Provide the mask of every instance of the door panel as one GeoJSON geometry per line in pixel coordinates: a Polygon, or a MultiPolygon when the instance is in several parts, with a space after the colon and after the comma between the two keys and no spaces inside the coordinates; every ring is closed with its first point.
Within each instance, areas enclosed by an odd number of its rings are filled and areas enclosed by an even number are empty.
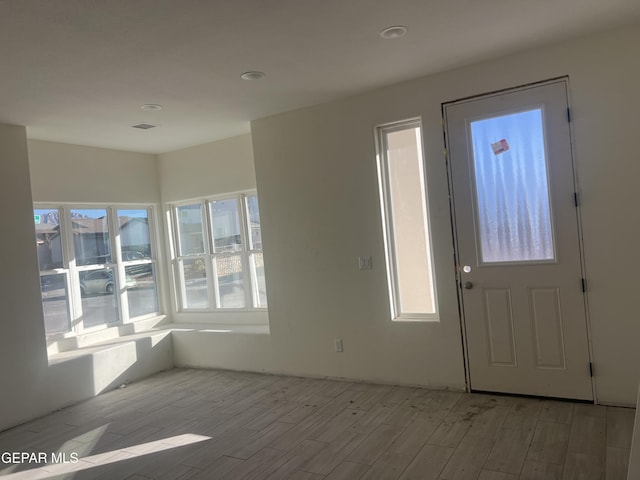
{"type": "Polygon", "coordinates": [[[497,366],[510,366],[514,367],[517,366],[514,333],[511,294],[510,289],[506,288],[500,289],[484,289],[485,301],[485,309],[486,330],[488,334],[488,339],[489,357],[490,365],[497,366]]]}
{"type": "Polygon", "coordinates": [[[532,322],[532,331],[534,346],[534,364],[536,368],[547,368],[564,370],[566,366],[566,360],[562,327],[560,288],[533,288],[529,290],[530,295],[529,302],[531,309],[530,314],[532,322]]]}
{"type": "Polygon", "coordinates": [[[582,269],[577,211],[574,202],[575,183],[567,109],[566,81],[556,81],[498,94],[445,104],[446,127],[460,285],[471,389],[592,400],[585,304],[581,285],[582,269]]]}

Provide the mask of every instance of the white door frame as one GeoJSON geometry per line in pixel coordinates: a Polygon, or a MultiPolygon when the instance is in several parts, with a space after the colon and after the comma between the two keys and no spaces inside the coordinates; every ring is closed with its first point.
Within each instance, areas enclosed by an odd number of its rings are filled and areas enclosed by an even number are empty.
{"type": "MultiPolygon", "coordinates": [[[[580,192],[575,155],[573,124],[571,117],[571,101],[568,76],[563,76],[541,81],[524,84],[519,86],[461,98],[456,100],[441,103],[442,124],[445,148],[444,150],[447,174],[450,212],[450,216],[452,224],[452,235],[454,251],[454,262],[461,335],[463,350],[463,360],[465,376],[465,388],[467,392],[471,392],[470,363],[468,349],[468,343],[465,312],[463,300],[463,291],[458,244],[458,231],[455,214],[452,169],[450,154],[450,144],[446,111],[446,106],[512,93],[553,83],[565,83],[567,94],[569,130],[571,150],[571,162],[574,186],[576,194],[576,214],[578,233],[578,245],[582,278],[584,279],[584,293],[583,297],[584,305],[588,355],[591,368],[593,369],[593,354],[588,293],[588,285],[584,253],[584,245],[581,212],[580,192]]],[[[598,404],[596,388],[592,369],[591,380],[591,386],[594,404],[598,404]]]]}

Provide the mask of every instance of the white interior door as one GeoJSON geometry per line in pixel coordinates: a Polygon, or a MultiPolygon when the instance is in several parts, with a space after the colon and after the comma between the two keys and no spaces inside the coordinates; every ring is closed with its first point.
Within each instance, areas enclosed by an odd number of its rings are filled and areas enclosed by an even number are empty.
{"type": "Polygon", "coordinates": [[[446,104],[445,112],[457,253],[470,384],[473,390],[524,394],[593,400],[589,355],[574,171],[572,157],[566,82],[561,80],[530,87],[446,104]]]}

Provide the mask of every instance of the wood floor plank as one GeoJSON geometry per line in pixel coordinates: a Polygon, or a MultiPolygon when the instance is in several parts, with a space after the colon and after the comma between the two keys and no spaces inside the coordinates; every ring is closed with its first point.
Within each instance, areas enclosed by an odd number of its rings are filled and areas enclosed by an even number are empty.
{"type": "Polygon", "coordinates": [[[606,442],[606,420],[604,417],[583,415],[576,415],[571,425],[570,437],[568,444],[568,452],[583,453],[604,458],[606,442]]]}
{"type": "Polygon", "coordinates": [[[322,480],[325,478],[324,476],[298,470],[298,471],[294,472],[287,480],[322,480]]]}
{"type": "Polygon", "coordinates": [[[362,464],[351,462],[341,462],[324,480],[359,480],[362,476],[370,467],[369,465],[362,464]]]}
{"type": "Polygon", "coordinates": [[[493,438],[482,436],[478,437],[471,435],[466,435],[458,446],[450,459],[441,475],[442,480],[475,480],[478,476],[495,443],[493,438]]]}
{"type": "Polygon", "coordinates": [[[359,444],[357,448],[345,459],[348,461],[372,465],[385,451],[390,444],[401,434],[403,428],[393,425],[381,424],[378,428],[359,444]]]}
{"type": "Polygon", "coordinates": [[[217,458],[206,467],[201,470],[190,477],[189,478],[193,480],[219,480],[224,478],[224,476],[243,463],[243,460],[227,456],[223,456],[217,458]]]}
{"type": "Polygon", "coordinates": [[[454,452],[454,448],[427,444],[426,443],[401,476],[401,480],[437,480],[445,466],[454,452]]]}
{"type": "Polygon", "coordinates": [[[386,451],[383,455],[379,457],[371,467],[361,478],[361,480],[397,480],[406,468],[411,463],[413,456],[390,452],[386,451]]]}
{"type": "Polygon", "coordinates": [[[264,475],[264,474],[273,463],[285,455],[286,452],[270,448],[264,448],[247,460],[240,464],[223,476],[223,480],[255,480],[264,475]]]}
{"type": "Polygon", "coordinates": [[[500,431],[495,444],[484,466],[488,470],[518,475],[524,463],[534,432],[534,426],[520,428],[504,428],[500,431]]]}
{"type": "Polygon", "coordinates": [[[519,398],[515,402],[505,421],[503,427],[508,429],[511,428],[521,428],[534,427],[537,423],[542,410],[542,402],[536,399],[519,398]]]}
{"type": "Polygon", "coordinates": [[[366,411],[347,408],[341,412],[324,424],[312,434],[309,438],[323,442],[329,443],[335,440],[340,436],[360,419],[366,415],[366,411]]]}
{"type": "Polygon", "coordinates": [[[606,453],[605,470],[605,480],[626,480],[627,476],[629,461],[630,449],[624,449],[613,447],[607,447],[606,453]]]}
{"type": "Polygon", "coordinates": [[[301,466],[302,470],[314,473],[325,475],[329,474],[338,465],[343,462],[345,458],[367,438],[366,435],[353,431],[347,431],[334,441],[328,444],[327,448],[323,449],[309,459],[306,463],[301,466]]]}
{"type": "Polygon", "coordinates": [[[411,424],[404,429],[388,448],[388,452],[407,455],[413,458],[422,448],[441,423],[439,420],[418,418],[411,424]]]}
{"type": "Polygon", "coordinates": [[[504,405],[487,405],[480,408],[478,413],[474,414],[468,433],[470,435],[489,437],[496,438],[500,430],[504,424],[510,412],[512,407],[504,405]]]}
{"type": "Polygon", "coordinates": [[[519,480],[562,480],[563,466],[564,465],[539,462],[531,460],[526,460],[521,471],[519,480]]]}
{"type": "Polygon", "coordinates": [[[570,425],[551,422],[538,422],[530,448],[527,457],[528,459],[536,462],[562,464],[566,453],[568,444],[571,427],[570,425]]]}
{"type": "Polygon", "coordinates": [[[328,446],[327,444],[313,440],[304,440],[302,443],[270,465],[265,474],[264,478],[268,480],[278,480],[285,479],[301,468],[301,466],[320,451],[328,446]]]}
{"type": "Polygon", "coordinates": [[[546,400],[542,402],[542,408],[540,414],[539,421],[561,423],[569,424],[572,422],[574,410],[574,404],[569,402],[556,401],[550,400],[546,400]]]}
{"type": "Polygon", "coordinates": [[[605,476],[604,459],[600,455],[596,456],[589,453],[585,453],[567,452],[562,479],[565,480],[602,480],[605,476]]]}
{"type": "Polygon", "coordinates": [[[477,480],[518,480],[518,476],[506,473],[487,470],[482,470],[477,480]]]}
{"type": "Polygon", "coordinates": [[[472,418],[466,411],[451,411],[442,421],[434,432],[429,438],[427,443],[447,447],[456,447],[464,437],[471,426],[472,418]]]}
{"type": "Polygon", "coordinates": [[[607,407],[606,421],[607,437],[607,447],[614,447],[628,450],[631,446],[635,416],[635,410],[630,408],[625,408],[607,407]]]}

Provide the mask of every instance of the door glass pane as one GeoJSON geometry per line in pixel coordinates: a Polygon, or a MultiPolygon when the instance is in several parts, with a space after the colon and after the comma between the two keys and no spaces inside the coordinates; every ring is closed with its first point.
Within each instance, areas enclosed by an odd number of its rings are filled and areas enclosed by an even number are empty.
{"type": "Polygon", "coordinates": [[[209,303],[207,291],[207,277],[204,257],[183,259],[181,262],[181,272],[184,289],[184,308],[193,309],[201,309],[209,307],[209,303]]]}
{"type": "Polygon", "coordinates": [[[246,306],[243,276],[242,260],[240,255],[232,255],[234,256],[216,257],[215,264],[217,276],[220,302],[219,308],[243,308],[246,306]]]}
{"type": "Polygon", "coordinates": [[[151,259],[151,247],[149,229],[149,217],[148,210],[144,209],[138,209],[134,210],[118,210],[118,218],[120,229],[120,236],[122,260],[126,262],[140,260],[151,259]]]}
{"type": "Polygon", "coordinates": [[[58,209],[34,209],[34,217],[39,268],[41,271],[54,269],[63,267],[62,245],[60,232],[59,213],[58,209]]]}
{"type": "Polygon", "coordinates": [[[46,334],[48,335],[70,331],[70,322],[68,294],[66,276],[65,272],[62,274],[42,275],[40,278],[44,317],[46,334]]]}
{"type": "Polygon", "coordinates": [[[471,126],[481,258],[482,263],[505,262],[539,261],[554,260],[554,250],[542,110],[537,109],[471,122],[471,126]]]}
{"type": "Polygon", "coordinates": [[[80,286],[82,298],[82,319],[85,328],[118,322],[118,312],[116,299],[117,285],[114,276],[114,270],[110,268],[101,269],[79,272],[80,286]]]}
{"type": "Polygon", "coordinates": [[[73,209],[71,212],[75,256],[77,265],[104,264],[111,263],[111,259],[107,213],[107,209],[73,209]]]}
{"type": "Polygon", "coordinates": [[[125,274],[126,282],[125,287],[128,293],[129,314],[131,318],[143,315],[158,312],[157,290],[153,264],[149,263],[142,263],[133,265],[125,266],[125,274]]]}
{"type": "Polygon", "coordinates": [[[242,240],[241,236],[238,203],[236,199],[230,199],[228,200],[220,200],[210,202],[211,219],[211,226],[213,235],[215,252],[233,252],[242,250],[242,240]]]}
{"type": "Polygon", "coordinates": [[[205,253],[201,209],[201,204],[192,204],[194,205],[181,206],[176,208],[178,220],[179,240],[179,251],[181,256],[202,254],[205,253]]]}
{"type": "Polygon", "coordinates": [[[248,195],[246,199],[249,221],[250,250],[262,250],[261,228],[258,204],[258,199],[256,195],[248,195]]]}

